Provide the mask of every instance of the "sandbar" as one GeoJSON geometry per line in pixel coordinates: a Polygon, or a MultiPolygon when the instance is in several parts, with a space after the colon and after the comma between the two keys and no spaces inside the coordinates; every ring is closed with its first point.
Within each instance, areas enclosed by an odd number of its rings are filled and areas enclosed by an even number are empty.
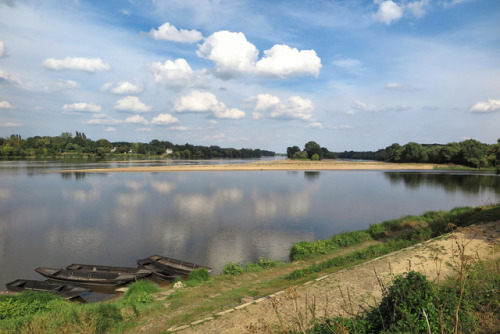
{"type": "Polygon", "coordinates": [[[59,170],[51,172],[71,172],[94,173],[134,172],[191,172],[214,171],[278,171],[282,170],[291,171],[310,171],[333,170],[431,170],[437,167],[448,167],[448,165],[441,165],[425,163],[392,163],[373,161],[355,161],[333,160],[311,161],[301,161],[285,159],[283,160],[261,161],[241,164],[187,165],[144,166],[86,169],[59,170]]]}

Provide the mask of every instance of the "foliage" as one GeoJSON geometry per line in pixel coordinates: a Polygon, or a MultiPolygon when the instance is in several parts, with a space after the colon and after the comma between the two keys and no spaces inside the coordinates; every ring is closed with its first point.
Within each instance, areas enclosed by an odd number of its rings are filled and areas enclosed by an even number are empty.
{"type": "MultiPolygon", "coordinates": [[[[337,317],[326,319],[326,321],[316,322],[308,332],[317,334],[328,333],[354,332],[359,333],[429,333],[438,333],[442,328],[445,333],[454,332],[454,319],[460,293],[460,289],[454,278],[439,285],[426,279],[422,274],[412,271],[404,275],[397,276],[389,288],[382,287],[383,297],[380,303],[375,307],[365,310],[351,318],[337,317]]],[[[469,280],[460,307],[458,333],[492,333],[497,331],[500,325],[500,292],[497,288],[500,281],[500,259],[488,263],[478,262],[470,273],[469,280]]]]}
{"type": "Polygon", "coordinates": [[[309,141],[309,142],[305,144],[305,148],[304,149],[307,153],[308,158],[311,159],[316,153],[318,157],[318,160],[321,160],[323,156],[323,152],[320,145],[313,141],[309,141]]]}
{"type": "Polygon", "coordinates": [[[20,294],[4,296],[0,299],[0,320],[34,314],[41,311],[47,310],[47,306],[50,301],[62,299],[58,296],[50,293],[41,293],[30,291],[26,291],[20,294]]]}
{"type": "Polygon", "coordinates": [[[58,136],[53,137],[47,136],[42,137],[40,136],[30,137],[24,140],[18,135],[13,135],[9,138],[0,138],[0,158],[7,159],[23,157],[62,157],[86,154],[95,156],[101,158],[111,155],[122,154],[129,154],[155,156],[167,155],[167,149],[171,151],[172,158],[185,159],[237,158],[252,158],[266,156],[274,156],[275,152],[257,149],[247,149],[221,148],[218,146],[196,146],[188,144],[180,145],[175,145],[168,141],[161,141],[154,139],[148,143],[110,142],[105,139],[101,139],[94,141],[86,137],[85,133],[76,131],[75,138],[70,132],[65,132],[58,136]]]}
{"type": "Polygon", "coordinates": [[[128,288],[123,297],[123,302],[131,304],[148,304],[154,301],[153,294],[160,291],[159,287],[154,283],[150,281],[144,280],[139,280],[139,281],[132,283],[128,288]]]}
{"type": "Polygon", "coordinates": [[[339,248],[345,247],[349,247],[360,244],[365,241],[371,238],[367,232],[363,231],[356,231],[354,232],[347,232],[334,235],[330,238],[311,242],[305,241],[294,244],[291,248],[289,257],[290,261],[295,261],[311,257],[315,255],[325,254],[333,251],[339,248]]]}
{"type": "Polygon", "coordinates": [[[223,275],[239,275],[248,272],[252,272],[284,265],[284,261],[280,260],[266,259],[262,257],[259,257],[259,261],[255,263],[251,262],[247,262],[246,264],[236,263],[229,262],[224,268],[222,272],[223,275]]]}
{"type": "Polygon", "coordinates": [[[207,269],[203,268],[199,268],[194,270],[189,274],[188,279],[186,283],[187,286],[196,286],[204,282],[206,282],[210,280],[210,275],[207,269]]]}
{"type": "Polygon", "coordinates": [[[392,162],[434,163],[463,165],[475,168],[484,168],[488,167],[493,168],[497,167],[500,168],[500,140],[496,143],[491,145],[485,144],[473,139],[469,139],[458,143],[454,142],[443,145],[441,144],[419,144],[414,142],[410,142],[402,146],[396,143],[377,151],[357,152],[351,151],[349,152],[337,153],[338,158],[374,160],[392,162]]]}

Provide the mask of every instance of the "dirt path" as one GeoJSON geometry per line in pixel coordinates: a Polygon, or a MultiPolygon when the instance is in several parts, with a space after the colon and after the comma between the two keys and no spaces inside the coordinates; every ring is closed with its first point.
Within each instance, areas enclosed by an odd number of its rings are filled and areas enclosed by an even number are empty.
{"type": "MultiPolygon", "coordinates": [[[[310,310],[314,308],[317,317],[347,314],[358,311],[360,307],[375,304],[381,297],[381,291],[378,279],[387,284],[392,281],[394,276],[406,272],[410,269],[423,273],[430,279],[436,279],[439,273],[441,280],[453,274],[453,269],[445,263],[454,263],[458,243],[467,243],[466,253],[480,259],[492,258],[500,256],[500,221],[483,224],[403,250],[309,282],[237,307],[204,319],[163,331],[182,333],[263,333],[281,332],[285,327],[299,329],[301,324],[305,324],[312,318],[310,310]]],[[[153,324],[154,320],[147,325],[138,328],[138,332],[157,332],[158,328],[153,324]]]]}

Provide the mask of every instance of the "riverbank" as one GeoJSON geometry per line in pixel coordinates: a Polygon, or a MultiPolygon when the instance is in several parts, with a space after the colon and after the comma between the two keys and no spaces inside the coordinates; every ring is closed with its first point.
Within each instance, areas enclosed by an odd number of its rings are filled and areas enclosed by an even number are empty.
{"type": "MultiPolygon", "coordinates": [[[[149,288],[144,280],[133,284],[123,298],[115,301],[82,305],[65,301],[34,300],[34,296],[15,301],[0,298],[0,333],[93,332],[162,333],[169,332],[192,333],[260,333],[297,331],[301,326],[307,326],[310,321],[340,316],[348,318],[378,303],[384,294],[383,287],[390,286],[395,276],[413,270],[424,274],[429,281],[442,282],[455,275],[461,259],[481,264],[497,271],[485,273],[492,279],[498,279],[500,251],[500,205],[473,208],[459,208],[446,212],[429,212],[420,216],[409,216],[372,225],[368,230],[339,234],[324,240],[299,243],[303,249],[298,260],[286,264],[262,258],[259,263],[250,265],[233,264],[228,265],[224,273],[192,284],[191,280],[185,282],[186,287],[149,288]],[[361,245],[353,239],[356,235],[365,237],[361,245]],[[26,308],[33,303],[40,309],[26,308]],[[455,228],[453,233],[445,232],[455,228]]],[[[494,311],[483,314],[479,311],[482,328],[487,324],[492,328],[498,328],[500,320],[494,311]]],[[[497,291],[484,296],[486,305],[496,300],[497,291]]],[[[481,291],[472,293],[475,300],[481,299],[477,293],[491,288],[480,287],[481,291]]],[[[474,288],[475,283],[466,286],[467,292],[474,288]]],[[[454,309],[454,305],[446,305],[447,309],[454,309]]]]}
{"type": "Polygon", "coordinates": [[[162,166],[143,166],[108,168],[84,169],[59,170],[50,172],[62,172],[102,173],[125,172],[189,172],[194,171],[198,172],[203,171],[277,171],[281,170],[298,171],[344,170],[432,170],[437,168],[444,169],[452,166],[446,165],[442,165],[422,163],[392,163],[373,161],[355,161],[333,160],[312,161],[294,160],[285,159],[287,160],[279,160],[259,162],[253,162],[244,164],[196,165],[162,166]]]}

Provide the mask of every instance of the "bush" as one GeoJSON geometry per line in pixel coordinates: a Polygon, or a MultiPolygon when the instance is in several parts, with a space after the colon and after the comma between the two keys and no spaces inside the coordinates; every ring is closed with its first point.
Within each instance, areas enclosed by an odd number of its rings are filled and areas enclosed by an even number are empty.
{"type": "Polygon", "coordinates": [[[233,264],[235,263],[229,262],[224,268],[222,272],[225,275],[237,275],[241,274],[245,272],[245,270],[241,264],[239,263],[233,264]]]}
{"type": "Polygon", "coordinates": [[[207,269],[203,268],[199,268],[192,271],[189,275],[188,279],[186,283],[187,286],[196,286],[202,283],[210,280],[210,275],[207,269]]]}
{"type": "Polygon", "coordinates": [[[130,304],[147,304],[152,303],[154,299],[153,294],[160,291],[159,287],[154,283],[150,281],[145,280],[141,280],[131,284],[128,288],[123,297],[123,302],[130,304]]]}
{"type": "Polygon", "coordinates": [[[320,156],[318,154],[314,154],[311,156],[311,160],[315,161],[319,161],[320,160],[320,156]]]}
{"type": "Polygon", "coordinates": [[[49,302],[53,300],[60,300],[61,298],[55,294],[30,291],[26,291],[16,295],[2,297],[0,300],[0,320],[19,317],[34,314],[46,310],[49,302]]]}
{"type": "Polygon", "coordinates": [[[326,254],[339,248],[343,248],[358,245],[371,238],[370,234],[364,231],[355,231],[353,232],[346,232],[334,235],[328,239],[319,240],[311,242],[305,241],[294,244],[291,248],[289,256],[290,261],[295,261],[305,259],[317,255],[326,254]]]}

